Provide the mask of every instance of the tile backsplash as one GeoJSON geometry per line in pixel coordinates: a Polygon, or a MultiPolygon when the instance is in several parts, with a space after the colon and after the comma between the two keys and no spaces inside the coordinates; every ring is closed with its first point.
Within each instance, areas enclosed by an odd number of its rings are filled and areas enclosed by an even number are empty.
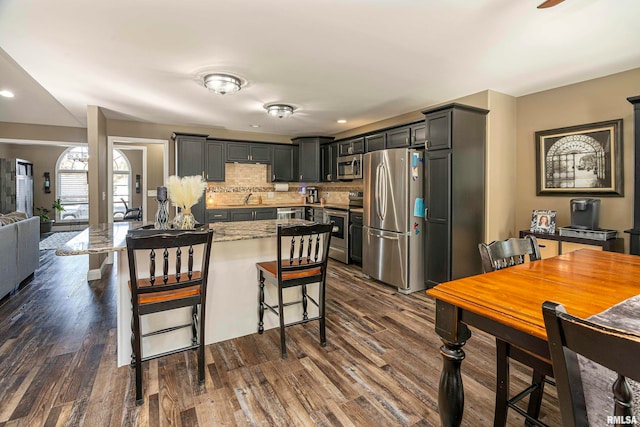
{"type": "Polygon", "coordinates": [[[307,186],[314,186],[319,188],[320,196],[325,198],[327,203],[348,204],[348,192],[352,190],[362,190],[362,179],[350,182],[324,183],[288,183],[288,191],[275,191],[275,185],[268,179],[271,175],[270,165],[260,164],[249,164],[227,163],[225,167],[225,182],[208,183],[206,198],[208,208],[219,206],[242,204],[246,196],[251,193],[250,204],[256,204],[260,196],[264,204],[291,203],[299,203],[303,197],[302,191],[307,186]]]}

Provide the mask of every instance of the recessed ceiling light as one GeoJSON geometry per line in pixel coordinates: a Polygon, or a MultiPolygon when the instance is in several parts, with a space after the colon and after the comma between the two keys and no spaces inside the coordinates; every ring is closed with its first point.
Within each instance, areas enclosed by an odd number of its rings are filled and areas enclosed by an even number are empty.
{"type": "Polygon", "coordinates": [[[9,98],[13,98],[14,96],[14,95],[11,91],[7,90],[0,90],[0,96],[6,97],[9,98]]]}
{"type": "Polygon", "coordinates": [[[341,119],[337,120],[337,123],[342,124],[348,123],[347,122],[347,120],[345,119],[341,119]]]}
{"type": "Polygon", "coordinates": [[[251,126],[249,127],[256,128],[260,128],[260,125],[256,124],[252,124],[248,126],[251,126]]]}

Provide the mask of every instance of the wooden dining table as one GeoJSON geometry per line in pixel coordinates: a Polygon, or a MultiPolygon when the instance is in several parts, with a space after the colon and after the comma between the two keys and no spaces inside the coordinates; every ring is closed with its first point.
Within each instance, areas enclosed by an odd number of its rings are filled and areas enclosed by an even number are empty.
{"type": "Polygon", "coordinates": [[[464,406],[464,393],[461,372],[461,365],[465,355],[463,347],[471,335],[469,326],[479,329],[550,361],[550,357],[541,306],[546,300],[563,304],[569,314],[583,318],[587,318],[640,293],[640,256],[584,249],[577,251],[488,273],[442,283],[426,292],[436,300],[436,331],[442,340],[443,367],[440,379],[438,402],[442,426],[459,426],[462,421],[464,406]]]}

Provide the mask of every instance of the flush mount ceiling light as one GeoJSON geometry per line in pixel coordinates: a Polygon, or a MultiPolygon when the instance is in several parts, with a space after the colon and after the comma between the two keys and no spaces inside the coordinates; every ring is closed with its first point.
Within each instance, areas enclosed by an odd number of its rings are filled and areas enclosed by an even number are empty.
{"type": "Polygon", "coordinates": [[[224,95],[233,93],[237,92],[241,89],[242,83],[241,79],[237,77],[227,74],[218,74],[209,74],[204,77],[204,85],[210,90],[218,94],[224,95]]]}
{"type": "Polygon", "coordinates": [[[9,98],[13,98],[14,96],[14,95],[11,91],[7,90],[0,90],[0,96],[6,97],[9,98]]]}
{"type": "Polygon", "coordinates": [[[269,116],[279,118],[287,118],[292,116],[294,109],[292,106],[284,104],[273,104],[265,106],[265,107],[269,116]]]}

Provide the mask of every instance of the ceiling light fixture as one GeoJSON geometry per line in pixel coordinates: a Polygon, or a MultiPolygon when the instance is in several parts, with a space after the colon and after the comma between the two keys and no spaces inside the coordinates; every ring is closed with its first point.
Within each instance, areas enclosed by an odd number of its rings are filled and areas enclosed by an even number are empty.
{"type": "Polygon", "coordinates": [[[241,89],[242,83],[241,79],[237,77],[227,74],[209,74],[204,77],[204,85],[210,90],[218,94],[224,95],[233,93],[237,92],[241,89]]]}
{"type": "Polygon", "coordinates": [[[292,106],[284,104],[272,104],[265,107],[269,116],[279,118],[287,118],[292,116],[294,109],[292,106]]]}
{"type": "Polygon", "coordinates": [[[6,97],[9,98],[13,98],[14,96],[14,95],[11,91],[7,90],[0,90],[0,96],[6,97]]]}
{"type": "Polygon", "coordinates": [[[345,119],[339,119],[338,118],[337,123],[342,124],[348,123],[347,122],[347,120],[345,119]]]}

